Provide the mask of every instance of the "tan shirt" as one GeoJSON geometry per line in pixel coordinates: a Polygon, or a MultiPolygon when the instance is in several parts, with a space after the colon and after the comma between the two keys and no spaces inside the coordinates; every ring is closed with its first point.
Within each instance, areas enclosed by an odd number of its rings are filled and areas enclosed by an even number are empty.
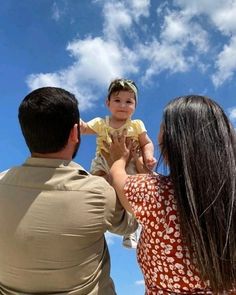
{"type": "Polygon", "coordinates": [[[34,158],[29,158],[22,166],[13,168],[6,172],[0,174],[0,294],[8,295],[17,294],[68,294],[83,295],[90,294],[111,295],[116,294],[110,274],[110,258],[104,234],[107,230],[119,234],[135,231],[137,224],[131,224],[130,218],[120,205],[114,190],[103,178],[90,175],[78,164],[61,160],[34,158]]]}

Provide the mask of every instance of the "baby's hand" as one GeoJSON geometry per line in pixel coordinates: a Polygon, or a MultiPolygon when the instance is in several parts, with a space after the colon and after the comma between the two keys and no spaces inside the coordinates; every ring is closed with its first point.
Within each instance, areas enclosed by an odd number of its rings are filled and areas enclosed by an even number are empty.
{"type": "Polygon", "coordinates": [[[81,134],[85,133],[87,126],[86,122],[84,122],[81,118],[80,120],[80,130],[81,134]]]}
{"type": "Polygon", "coordinates": [[[148,157],[147,156],[144,160],[145,164],[148,169],[153,170],[157,162],[156,158],[152,156],[148,157]]]}

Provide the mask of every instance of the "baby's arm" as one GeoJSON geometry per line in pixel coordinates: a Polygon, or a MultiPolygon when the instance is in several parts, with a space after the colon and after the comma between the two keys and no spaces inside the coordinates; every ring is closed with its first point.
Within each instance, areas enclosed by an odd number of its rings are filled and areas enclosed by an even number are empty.
{"type": "Polygon", "coordinates": [[[80,130],[81,134],[96,134],[96,132],[88,126],[88,124],[81,119],[80,120],[80,130]]]}
{"type": "Polygon", "coordinates": [[[154,146],[151,140],[145,131],[139,135],[139,140],[141,151],[142,149],[143,160],[146,167],[151,170],[155,167],[156,161],[155,157],[154,156],[154,146]]]}

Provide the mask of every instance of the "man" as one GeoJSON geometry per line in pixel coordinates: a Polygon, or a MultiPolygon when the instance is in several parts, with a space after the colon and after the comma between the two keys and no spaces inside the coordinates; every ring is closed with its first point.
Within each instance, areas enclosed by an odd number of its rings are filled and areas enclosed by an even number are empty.
{"type": "Polygon", "coordinates": [[[76,154],[80,141],[80,134],[79,123],[80,119],[77,100],[72,94],[60,88],[46,87],[35,90],[26,96],[19,107],[19,120],[26,143],[31,153],[31,157],[20,167],[15,167],[0,175],[0,294],[15,295],[42,294],[109,295],[116,294],[113,282],[110,276],[110,258],[104,234],[107,230],[121,235],[135,230],[137,225],[130,222],[130,218],[121,206],[112,187],[101,177],[91,175],[79,165],[71,161],[76,154]]]}

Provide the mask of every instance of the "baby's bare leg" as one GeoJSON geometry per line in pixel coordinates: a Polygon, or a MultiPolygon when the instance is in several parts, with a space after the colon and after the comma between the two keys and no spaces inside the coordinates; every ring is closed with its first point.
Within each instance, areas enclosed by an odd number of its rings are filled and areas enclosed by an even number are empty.
{"type": "Polygon", "coordinates": [[[140,156],[139,157],[135,159],[135,163],[137,171],[137,172],[142,174],[143,173],[148,173],[149,171],[146,167],[144,163],[143,158],[144,157],[140,156]]]}

